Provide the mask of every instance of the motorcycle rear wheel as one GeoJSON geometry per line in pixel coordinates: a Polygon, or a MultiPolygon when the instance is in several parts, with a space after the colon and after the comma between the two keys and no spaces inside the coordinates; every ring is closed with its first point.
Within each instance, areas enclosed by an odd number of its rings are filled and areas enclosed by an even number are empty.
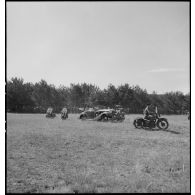
{"type": "Polygon", "coordinates": [[[135,127],[135,128],[139,129],[143,128],[143,121],[139,119],[135,119],[133,123],[135,127]]]}

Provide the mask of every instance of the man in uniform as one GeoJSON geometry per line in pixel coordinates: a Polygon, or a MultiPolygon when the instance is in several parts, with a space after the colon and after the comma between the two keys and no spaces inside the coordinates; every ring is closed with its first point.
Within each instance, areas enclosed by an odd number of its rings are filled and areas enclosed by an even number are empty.
{"type": "Polygon", "coordinates": [[[144,110],[144,119],[150,120],[155,117],[158,116],[159,116],[158,111],[158,110],[157,106],[152,104],[148,104],[144,110]]]}
{"type": "Polygon", "coordinates": [[[68,118],[68,111],[66,107],[64,107],[61,112],[61,117],[66,118],[68,118]]]}

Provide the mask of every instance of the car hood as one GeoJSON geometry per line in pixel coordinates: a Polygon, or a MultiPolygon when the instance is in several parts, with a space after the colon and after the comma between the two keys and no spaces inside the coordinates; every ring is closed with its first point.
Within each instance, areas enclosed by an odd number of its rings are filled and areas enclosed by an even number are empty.
{"type": "Polygon", "coordinates": [[[114,110],[112,109],[102,109],[100,110],[95,111],[97,112],[109,112],[114,110]]]}

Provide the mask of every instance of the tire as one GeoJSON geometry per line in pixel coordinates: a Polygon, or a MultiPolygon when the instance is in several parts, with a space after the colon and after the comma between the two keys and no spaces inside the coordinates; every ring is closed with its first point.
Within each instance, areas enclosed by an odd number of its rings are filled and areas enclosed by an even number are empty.
{"type": "Polygon", "coordinates": [[[160,129],[166,130],[169,126],[169,124],[167,120],[165,119],[160,119],[157,123],[157,127],[160,129]]]}
{"type": "Polygon", "coordinates": [[[81,114],[80,119],[84,120],[88,118],[87,117],[86,115],[82,115],[81,114]]]}
{"type": "Polygon", "coordinates": [[[135,119],[133,123],[135,127],[135,128],[139,129],[143,128],[143,120],[141,119],[135,119]]]}
{"type": "Polygon", "coordinates": [[[101,117],[101,121],[108,121],[108,118],[104,113],[101,117]]]}

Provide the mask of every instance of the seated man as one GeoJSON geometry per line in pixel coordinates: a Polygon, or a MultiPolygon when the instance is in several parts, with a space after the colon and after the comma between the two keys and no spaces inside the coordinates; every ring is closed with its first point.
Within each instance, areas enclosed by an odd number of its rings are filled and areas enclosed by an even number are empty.
{"type": "Polygon", "coordinates": [[[154,119],[152,118],[156,118],[157,115],[158,117],[158,111],[157,106],[152,104],[148,104],[144,110],[144,119],[149,120],[154,119]]]}
{"type": "Polygon", "coordinates": [[[66,107],[64,107],[61,112],[61,116],[68,118],[68,111],[66,107]]]}
{"type": "Polygon", "coordinates": [[[54,108],[50,107],[47,109],[46,116],[47,117],[55,117],[55,113],[53,113],[53,109],[54,108]]]}
{"type": "Polygon", "coordinates": [[[50,114],[50,116],[53,112],[53,108],[49,107],[47,110],[47,114],[50,114]]]}

